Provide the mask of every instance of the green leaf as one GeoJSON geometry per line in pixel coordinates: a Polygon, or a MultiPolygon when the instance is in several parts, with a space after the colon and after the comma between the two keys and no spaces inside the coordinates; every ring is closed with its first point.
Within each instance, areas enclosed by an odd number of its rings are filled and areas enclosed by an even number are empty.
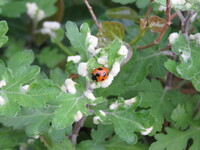
{"type": "Polygon", "coordinates": [[[60,68],[56,68],[52,70],[51,69],[50,75],[50,79],[55,83],[61,86],[62,84],[63,86],[64,82],[69,75],[68,74],[63,72],[60,68]]]}
{"type": "Polygon", "coordinates": [[[191,150],[198,150],[198,149],[200,145],[198,140],[200,139],[199,137],[200,133],[196,128],[192,128],[186,131],[185,132],[170,128],[166,128],[166,130],[167,134],[157,134],[155,137],[157,141],[150,146],[149,150],[171,150],[175,149],[178,150],[182,150],[186,148],[188,140],[191,138],[192,138],[193,142],[192,146],[188,149],[191,150]]]}
{"type": "Polygon", "coordinates": [[[172,73],[176,75],[177,77],[181,77],[180,76],[177,71],[176,68],[178,64],[174,61],[169,59],[164,63],[164,64],[167,70],[168,70],[172,73]]]}
{"type": "Polygon", "coordinates": [[[38,57],[39,63],[43,65],[45,65],[49,68],[53,68],[61,62],[65,60],[66,58],[66,56],[65,55],[58,52],[58,49],[51,49],[50,47],[46,47],[43,49],[42,50],[39,56],[38,57]]]}
{"type": "Polygon", "coordinates": [[[0,21],[0,47],[1,47],[8,41],[8,37],[4,35],[8,32],[8,26],[6,21],[0,21]]]}
{"type": "Polygon", "coordinates": [[[52,124],[55,129],[62,129],[66,127],[67,126],[71,126],[74,121],[74,118],[78,111],[79,111],[84,115],[89,115],[89,112],[86,106],[86,104],[89,104],[90,102],[90,101],[82,96],[74,95],[68,93],[62,92],[57,99],[56,102],[59,107],[55,112],[54,115],[52,124]]]}
{"type": "Polygon", "coordinates": [[[107,119],[110,119],[112,122],[113,123],[115,132],[120,138],[121,139],[129,144],[138,142],[137,141],[137,136],[132,132],[140,132],[145,130],[145,127],[150,127],[150,126],[152,123],[152,119],[148,112],[142,111],[138,112],[120,111],[115,111],[111,113],[108,113],[107,119]]]}
{"type": "Polygon", "coordinates": [[[147,7],[149,5],[149,1],[145,1],[137,0],[136,4],[138,8],[142,9],[143,8],[147,7]]]}
{"type": "Polygon", "coordinates": [[[107,9],[106,11],[106,15],[112,18],[119,19],[125,19],[134,20],[138,20],[139,18],[138,14],[137,13],[134,9],[133,9],[129,7],[124,6],[115,8],[107,9]]]}
{"type": "Polygon", "coordinates": [[[86,61],[87,59],[87,45],[86,40],[87,34],[89,30],[88,26],[87,24],[83,24],[81,32],[79,32],[79,30],[76,24],[70,21],[69,20],[66,24],[66,35],[70,41],[71,45],[78,51],[81,56],[82,61],[86,61]]]}
{"type": "Polygon", "coordinates": [[[118,3],[125,5],[126,4],[135,2],[137,0],[112,0],[113,2],[118,3]]]}
{"type": "Polygon", "coordinates": [[[18,129],[25,128],[26,132],[27,135],[30,136],[40,135],[48,131],[48,129],[50,126],[50,122],[52,118],[53,110],[54,109],[21,109],[21,111],[14,117],[5,117],[1,116],[0,118],[0,122],[1,122],[6,126],[10,127],[11,125],[14,129],[18,129]]]}
{"type": "Polygon", "coordinates": [[[97,34],[98,40],[99,40],[98,42],[98,46],[103,47],[105,47],[114,40],[115,40],[117,36],[119,39],[123,40],[125,32],[125,30],[124,26],[120,23],[119,22],[103,21],[105,22],[101,22],[101,28],[97,34]]]}
{"type": "Polygon", "coordinates": [[[53,143],[52,148],[51,146],[50,150],[65,150],[63,149],[70,150],[75,150],[74,146],[69,139],[65,138],[61,143],[53,143]]]}

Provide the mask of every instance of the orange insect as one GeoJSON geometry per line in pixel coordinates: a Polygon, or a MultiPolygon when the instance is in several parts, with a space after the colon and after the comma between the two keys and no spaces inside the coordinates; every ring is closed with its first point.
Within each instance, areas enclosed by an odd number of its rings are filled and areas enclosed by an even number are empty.
{"type": "Polygon", "coordinates": [[[92,72],[92,80],[99,82],[101,82],[105,80],[105,78],[106,80],[109,74],[109,70],[107,68],[103,67],[97,67],[99,68],[95,68],[92,72]]]}

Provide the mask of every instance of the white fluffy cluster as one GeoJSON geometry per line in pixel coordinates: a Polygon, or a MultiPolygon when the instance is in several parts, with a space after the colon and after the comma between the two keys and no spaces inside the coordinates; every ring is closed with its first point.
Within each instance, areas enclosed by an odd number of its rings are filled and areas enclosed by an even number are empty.
{"type": "Polygon", "coordinates": [[[71,78],[70,80],[69,78],[65,80],[65,85],[61,86],[61,89],[65,92],[67,92],[71,94],[76,94],[76,90],[75,86],[76,82],[74,82],[71,78]]]}
{"type": "Polygon", "coordinates": [[[114,110],[118,108],[119,104],[116,100],[115,102],[110,105],[109,108],[110,110],[114,110]]]}
{"type": "Polygon", "coordinates": [[[37,22],[43,19],[44,17],[45,19],[45,14],[43,10],[39,9],[36,3],[32,2],[34,3],[26,3],[27,13],[30,18],[37,22]]]}
{"type": "Polygon", "coordinates": [[[166,11],[166,6],[161,5],[158,9],[160,11],[166,11]]]}
{"type": "Polygon", "coordinates": [[[174,5],[182,5],[186,3],[186,0],[171,0],[171,4],[174,5]]]}
{"type": "Polygon", "coordinates": [[[86,41],[88,44],[88,52],[89,52],[94,55],[95,53],[96,55],[96,51],[95,48],[97,47],[98,43],[98,38],[90,34],[92,33],[88,32],[87,34],[86,41]]]}
{"type": "Polygon", "coordinates": [[[87,63],[83,62],[79,64],[78,67],[78,74],[84,77],[87,75],[87,63]]]}
{"type": "Polygon", "coordinates": [[[77,56],[68,56],[67,61],[68,62],[73,61],[74,63],[78,63],[81,59],[80,55],[75,55],[77,56]]]}
{"type": "Polygon", "coordinates": [[[74,121],[77,122],[84,116],[82,115],[81,111],[77,111],[76,115],[74,117],[74,121]]]}
{"type": "Polygon", "coordinates": [[[169,35],[169,42],[170,44],[174,44],[178,38],[179,36],[180,35],[176,32],[172,33],[169,35]]]}
{"type": "Polygon", "coordinates": [[[100,114],[104,116],[106,116],[106,112],[102,111],[104,110],[99,110],[100,114]]]}
{"type": "Polygon", "coordinates": [[[98,63],[104,65],[106,67],[108,67],[108,55],[104,55],[100,57],[99,57],[97,61],[98,63]]]}
{"type": "Polygon", "coordinates": [[[191,40],[195,40],[198,45],[200,45],[200,33],[197,33],[193,35],[191,33],[190,38],[191,40]]]}
{"type": "Polygon", "coordinates": [[[191,53],[187,51],[179,49],[179,52],[183,54],[180,55],[185,63],[187,63],[189,58],[191,57],[191,53]]]}
{"type": "Polygon", "coordinates": [[[135,97],[128,100],[126,100],[124,101],[125,105],[131,105],[131,104],[136,102],[136,98],[135,97]]]}
{"type": "Polygon", "coordinates": [[[95,116],[94,118],[93,116],[93,123],[95,124],[99,124],[100,122],[100,117],[99,116],[95,116]]]}
{"type": "Polygon", "coordinates": [[[126,46],[124,45],[122,45],[118,52],[118,54],[124,56],[126,59],[128,52],[128,50],[126,46]]]}
{"type": "Polygon", "coordinates": [[[142,131],[141,134],[144,135],[148,135],[153,129],[153,127],[148,128],[144,129],[147,131],[142,131]]]}
{"type": "Polygon", "coordinates": [[[0,88],[4,87],[5,85],[6,87],[6,81],[5,80],[1,80],[0,83],[0,88]]]}
{"type": "Polygon", "coordinates": [[[60,29],[61,26],[59,22],[53,21],[45,21],[43,24],[43,28],[39,31],[43,34],[46,34],[50,36],[51,38],[55,38],[56,34],[55,33],[56,30],[60,29]]]}
{"type": "Polygon", "coordinates": [[[5,104],[6,100],[6,99],[1,96],[0,97],[0,104],[1,106],[5,104]]]}
{"type": "Polygon", "coordinates": [[[86,97],[91,100],[94,101],[96,99],[91,90],[88,90],[84,92],[85,97],[86,97]]]}
{"type": "Polygon", "coordinates": [[[109,86],[112,82],[114,78],[115,77],[111,74],[109,74],[107,79],[99,83],[102,88],[105,88],[109,86]]]}
{"type": "Polygon", "coordinates": [[[29,85],[25,85],[21,87],[20,90],[22,92],[27,92],[29,89],[29,85]]]}

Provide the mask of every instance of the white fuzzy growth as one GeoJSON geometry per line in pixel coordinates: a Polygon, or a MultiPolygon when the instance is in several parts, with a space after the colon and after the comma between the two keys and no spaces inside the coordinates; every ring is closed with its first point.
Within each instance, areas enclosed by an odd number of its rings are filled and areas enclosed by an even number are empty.
{"type": "Polygon", "coordinates": [[[45,21],[43,24],[43,28],[40,30],[42,34],[46,34],[53,38],[55,37],[55,31],[59,29],[60,29],[61,26],[59,22],[53,21],[45,21]]]}
{"type": "Polygon", "coordinates": [[[185,5],[187,9],[190,9],[192,5],[191,4],[187,2],[185,5]]]}
{"type": "Polygon", "coordinates": [[[184,62],[187,63],[189,58],[191,57],[191,54],[188,52],[184,50],[179,49],[179,52],[182,52],[181,56],[184,62]]]}
{"type": "Polygon", "coordinates": [[[157,9],[160,11],[166,11],[166,6],[162,6],[162,5],[157,9]]]}
{"type": "Polygon", "coordinates": [[[114,110],[118,108],[119,104],[116,100],[115,102],[110,105],[109,108],[110,110],[114,110]]]}
{"type": "Polygon", "coordinates": [[[1,80],[0,83],[0,88],[4,87],[5,85],[6,87],[6,81],[5,80],[1,80]]]}
{"type": "Polygon", "coordinates": [[[136,98],[132,98],[128,100],[126,100],[123,102],[127,105],[131,105],[131,104],[136,102],[136,98]]]}
{"type": "Polygon", "coordinates": [[[116,61],[115,61],[109,74],[113,76],[114,78],[120,71],[120,62],[116,61]]]}
{"type": "Polygon", "coordinates": [[[92,89],[96,89],[97,87],[96,83],[94,82],[90,84],[90,88],[92,89]]]}
{"type": "Polygon", "coordinates": [[[27,13],[30,18],[36,21],[38,21],[42,20],[45,16],[45,14],[43,10],[39,9],[36,3],[26,3],[27,13]]]}
{"type": "Polygon", "coordinates": [[[81,111],[77,111],[77,113],[74,118],[74,121],[77,122],[84,116],[82,115],[81,111]]]}
{"type": "Polygon", "coordinates": [[[75,55],[77,56],[68,56],[67,61],[68,62],[73,61],[74,63],[78,63],[81,59],[80,55],[75,55]]]}
{"type": "Polygon", "coordinates": [[[100,122],[100,117],[99,116],[95,116],[94,118],[93,116],[93,123],[95,124],[99,124],[100,122]]]}
{"type": "Polygon", "coordinates": [[[1,96],[0,97],[0,104],[1,106],[5,104],[6,100],[6,99],[1,96]]]}
{"type": "Polygon", "coordinates": [[[178,38],[179,36],[180,35],[176,32],[172,33],[169,35],[169,42],[170,44],[174,44],[178,38]]]}
{"type": "Polygon", "coordinates": [[[109,74],[107,79],[101,82],[100,81],[100,86],[103,88],[105,88],[109,86],[112,82],[114,78],[112,74],[109,74]]]}
{"type": "Polygon", "coordinates": [[[84,92],[85,97],[86,97],[91,100],[94,101],[96,99],[92,92],[90,91],[92,90],[88,90],[84,92]]]}
{"type": "Polygon", "coordinates": [[[63,85],[60,87],[62,91],[67,92],[67,87],[64,85],[63,85]]]}
{"type": "Polygon", "coordinates": [[[78,66],[78,74],[84,77],[87,75],[87,63],[80,63],[78,66]]]}
{"type": "Polygon", "coordinates": [[[186,1],[184,0],[171,0],[171,4],[174,5],[182,5],[186,3],[186,1]]]}
{"type": "Polygon", "coordinates": [[[127,57],[128,51],[127,47],[124,45],[122,45],[118,52],[118,54],[123,56],[127,57]]]}
{"type": "Polygon", "coordinates": [[[98,63],[104,65],[106,67],[108,67],[108,56],[106,55],[102,55],[104,56],[99,57],[97,61],[98,63]]]}
{"type": "Polygon", "coordinates": [[[75,86],[76,82],[75,82],[71,79],[67,79],[65,80],[65,84],[67,91],[71,94],[75,94],[76,93],[76,89],[75,86]]]}
{"type": "Polygon", "coordinates": [[[151,128],[147,128],[146,131],[142,131],[141,134],[144,135],[148,135],[153,129],[153,127],[149,127],[151,128]]]}
{"type": "Polygon", "coordinates": [[[106,113],[104,111],[100,110],[98,111],[102,114],[100,115],[106,116],[106,113]]]}
{"type": "Polygon", "coordinates": [[[190,39],[195,40],[198,45],[200,45],[200,33],[196,33],[195,35],[190,35],[190,39]]]}
{"type": "Polygon", "coordinates": [[[95,47],[93,45],[89,45],[87,50],[89,50],[87,51],[93,54],[95,53],[95,47]]]}
{"type": "Polygon", "coordinates": [[[25,85],[20,88],[21,92],[27,92],[29,89],[29,85],[25,85]]]}
{"type": "Polygon", "coordinates": [[[86,39],[86,40],[89,44],[90,46],[91,44],[94,48],[97,47],[98,43],[98,38],[90,34],[90,32],[88,32],[86,39]]]}
{"type": "Polygon", "coordinates": [[[28,139],[27,142],[29,144],[33,144],[35,140],[36,139],[28,139]]]}

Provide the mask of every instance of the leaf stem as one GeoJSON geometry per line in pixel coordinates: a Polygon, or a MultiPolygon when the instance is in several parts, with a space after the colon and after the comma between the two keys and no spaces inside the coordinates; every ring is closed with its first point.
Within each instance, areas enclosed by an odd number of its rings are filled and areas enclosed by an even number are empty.
{"type": "Polygon", "coordinates": [[[57,46],[65,53],[69,56],[76,55],[71,51],[59,41],[54,41],[57,46]]]}
{"type": "Polygon", "coordinates": [[[144,36],[147,31],[148,30],[140,30],[138,34],[133,40],[128,43],[132,46],[136,43],[144,36]]]}

